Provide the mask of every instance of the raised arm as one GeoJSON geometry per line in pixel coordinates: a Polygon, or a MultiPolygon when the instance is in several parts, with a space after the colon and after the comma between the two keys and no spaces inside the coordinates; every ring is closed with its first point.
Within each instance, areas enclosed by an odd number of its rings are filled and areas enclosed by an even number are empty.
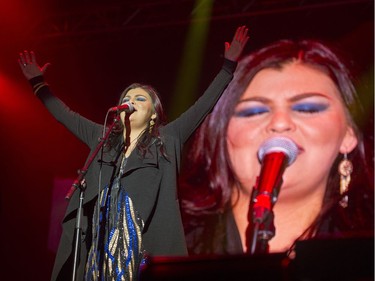
{"type": "Polygon", "coordinates": [[[92,121],[81,116],[77,113],[73,111],[50,91],[48,84],[44,81],[44,77],[43,75],[50,63],[46,63],[41,68],[37,63],[35,54],[31,51],[24,51],[19,54],[18,62],[22,72],[31,85],[34,93],[41,101],[58,122],[62,123],[66,128],[82,141],[90,147],[92,147],[97,144],[97,140],[102,131],[102,126],[92,121]]]}
{"type": "Polygon", "coordinates": [[[248,33],[248,29],[246,26],[242,26],[237,28],[237,29],[231,43],[225,42],[225,58],[223,66],[221,70],[211,83],[202,96],[186,111],[180,115],[180,117],[168,124],[168,128],[177,133],[179,138],[183,143],[191,136],[214,106],[232,79],[237,63],[237,61],[241,55],[243,50],[244,49],[249,38],[248,33]]]}

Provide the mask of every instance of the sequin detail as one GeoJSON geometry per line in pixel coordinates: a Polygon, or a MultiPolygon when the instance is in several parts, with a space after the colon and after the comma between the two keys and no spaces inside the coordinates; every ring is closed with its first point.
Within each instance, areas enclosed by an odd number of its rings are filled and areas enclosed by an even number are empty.
{"type": "Polygon", "coordinates": [[[119,178],[116,178],[111,188],[106,187],[101,193],[100,200],[100,217],[98,226],[97,213],[96,209],[92,225],[97,226],[93,231],[93,243],[90,250],[86,267],[85,280],[96,281],[138,280],[139,269],[144,259],[144,253],[142,245],[142,238],[143,222],[134,208],[132,201],[120,183],[119,178]]]}

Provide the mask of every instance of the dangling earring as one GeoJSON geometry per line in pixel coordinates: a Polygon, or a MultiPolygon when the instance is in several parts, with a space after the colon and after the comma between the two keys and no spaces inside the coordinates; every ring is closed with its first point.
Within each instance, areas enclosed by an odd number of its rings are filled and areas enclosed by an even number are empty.
{"type": "Polygon", "coordinates": [[[350,184],[351,178],[351,174],[353,170],[353,165],[351,161],[347,159],[347,155],[345,152],[344,157],[344,159],[339,163],[338,167],[338,171],[340,175],[340,194],[344,196],[342,198],[340,201],[340,205],[345,209],[348,205],[348,197],[347,193],[349,184],[350,184]]]}
{"type": "Polygon", "coordinates": [[[150,122],[149,123],[149,133],[151,134],[153,128],[155,124],[154,118],[151,118],[150,122]]]}

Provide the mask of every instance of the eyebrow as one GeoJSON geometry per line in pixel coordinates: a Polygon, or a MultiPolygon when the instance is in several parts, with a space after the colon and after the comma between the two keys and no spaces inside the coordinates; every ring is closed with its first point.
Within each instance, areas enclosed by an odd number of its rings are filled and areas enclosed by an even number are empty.
{"type": "Polygon", "coordinates": [[[312,93],[306,93],[300,94],[291,98],[290,101],[295,102],[295,101],[299,101],[299,100],[311,97],[320,97],[327,98],[327,96],[320,93],[314,92],[310,92],[312,93]]]}
{"type": "Polygon", "coordinates": [[[137,97],[141,96],[142,97],[146,97],[147,99],[147,95],[145,94],[137,94],[133,95],[127,94],[124,96],[124,98],[129,97],[137,97]]]}
{"type": "MultiPolygon", "coordinates": [[[[289,101],[294,102],[307,98],[312,97],[317,97],[315,96],[326,98],[328,97],[320,93],[314,92],[310,92],[312,93],[305,93],[296,95],[289,99],[289,101]]],[[[270,99],[266,97],[254,96],[256,97],[245,98],[247,99],[242,99],[238,102],[241,103],[245,102],[256,101],[261,102],[266,104],[271,103],[271,99],[270,99]]]]}
{"type": "Polygon", "coordinates": [[[256,97],[252,97],[244,99],[239,100],[238,104],[239,103],[240,103],[252,101],[257,101],[265,103],[268,103],[272,100],[268,99],[269,98],[254,96],[256,97]]]}

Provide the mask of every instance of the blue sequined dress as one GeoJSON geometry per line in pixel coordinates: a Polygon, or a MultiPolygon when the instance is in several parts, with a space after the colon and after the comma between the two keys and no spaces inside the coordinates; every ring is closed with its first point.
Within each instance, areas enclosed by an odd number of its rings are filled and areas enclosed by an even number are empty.
{"type": "Polygon", "coordinates": [[[89,254],[86,266],[85,276],[85,280],[96,281],[138,280],[139,268],[145,257],[142,245],[142,232],[144,224],[134,207],[131,199],[126,192],[126,186],[122,186],[120,181],[126,162],[125,157],[117,176],[111,185],[107,186],[102,190],[99,201],[100,203],[100,209],[98,213],[98,204],[96,205],[93,220],[93,225],[96,226],[93,230],[93,242],[89,254]]]}

